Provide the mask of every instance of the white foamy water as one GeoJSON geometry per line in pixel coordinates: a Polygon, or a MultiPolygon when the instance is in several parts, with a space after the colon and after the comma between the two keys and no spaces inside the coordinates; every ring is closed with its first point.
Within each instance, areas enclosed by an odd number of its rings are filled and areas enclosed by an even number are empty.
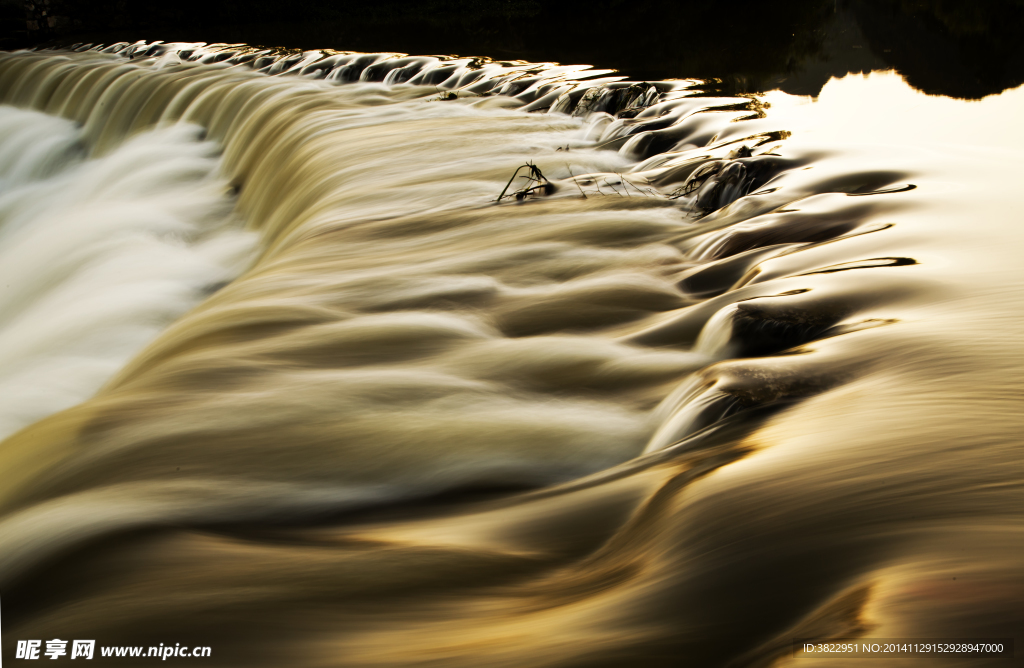
{"type": "Polygon", "coordinates": [[[142,134],[104,157],[89,160],[79,129],[74,123],[31,111],[0,107],[0,346],[0,436],[5,436],[43,417],[87,399],[164,328],[204,298],[209,290],[237,275],[250,257],[255,235],[239,231],[225,182],[219,177],[216,146],[197,140],[198,128],[184,126],[142,134]]]}

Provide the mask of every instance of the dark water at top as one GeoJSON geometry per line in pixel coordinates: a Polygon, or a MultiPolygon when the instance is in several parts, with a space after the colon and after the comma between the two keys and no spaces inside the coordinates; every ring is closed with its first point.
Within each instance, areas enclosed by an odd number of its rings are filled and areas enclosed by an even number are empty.
{"type": "Polygon", "coordinates": [[[355,4],[302,0],[286,3],[183,0],[167,3],[67,0],[50,35],[13,30],[25,22],[9,19],[8,47],[34,43],[105,42],[146,40],[232,42],[305,49],[328,48],[369,52],[396,51],[413,54],[454,54],[615,68],[635,79],[658,80],[683,77],[721,78],[723,93],[758,92],[779,88],[793,94],[816,95],[830,78],[854,72],[895,69],[914,87],[927,93],[974,100],[1024,83],[1024,56],[1018,42],[1024,26],[1024,6],[1016,0],[965,2],[878,0],[798,0],[782,3],[642,0],[544,3],[531,0],[480,3],[473,0],[387,1],[355,4]]]}

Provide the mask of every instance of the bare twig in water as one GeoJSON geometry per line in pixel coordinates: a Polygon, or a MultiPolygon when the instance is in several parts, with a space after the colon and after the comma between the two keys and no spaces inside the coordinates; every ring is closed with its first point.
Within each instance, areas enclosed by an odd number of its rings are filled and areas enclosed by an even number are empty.
{"type": "MultiPolygon", "coordinates": [[[[648,193],[641,189],[635,184],[628,180],[623,177],[622,174],[618,174],[625,188],[628,186],[632,186],[636,191],[642,195],[650,195],[653,193],[648,193]]],[[[628,187],[627,192],[628,194],[628,187]]]]}
{"type": "Polygon", "coordinates": [[[448,101],[458,99],[459,96],[457,92],[453,91],[442,91],[438,85],[435,85],[435,90],[438,94],[437,98],[430,101],[448,101]]]}
{"type": "Polygon", "coordinates": [[[587,197],[581,186],[572,173],[570,168],[566,162],[566,167],[569,174],[578,187],[580,191],[583,198],[587,200],[587,197]]]}
{"type": "Polygon", "coordinates": [[[631,197],[631,196],[628,189],[627,183],[623,176],[621,174],[617,174],[620,178],[620,184],[622,184],[624,191],[625,192],[627,197],[631,197]]]}
{"type": "Polygon", "coordinates": [[[524,169],[528,170],[527,174],[522,177],[532,184],[507,196],[521,200],[539,190],[545,194],[553,193],[554,187],[537,166],[531,162],[527,162],[516,170],[495,202],[501,202],[506,196],[508,190],[515,179],[520,175],[520,171],[524,169]]]}

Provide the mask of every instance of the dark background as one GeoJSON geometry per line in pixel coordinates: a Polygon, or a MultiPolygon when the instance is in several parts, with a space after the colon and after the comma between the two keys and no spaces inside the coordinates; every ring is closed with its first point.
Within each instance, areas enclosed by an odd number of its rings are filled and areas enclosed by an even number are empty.
{"type": "Polygon", "coordinates": [[[374,0],[362,3],[291,0],[0,0],[0,49],[90,42],[105,43],[142,40],[226,42],[305,49],[324,48],[359,51],[395,51],[417,54],[467,55],[591,65],[617,69],[635,79],[717,78],[724,92],[757,92],[774,88],[814,96],[830,76],[895,67],[913,86],[930,94],[975,99],[1024,83],[1024,0],[734,0],[728,1],[602,0],[551,2],[539,0],[374,0]]]}

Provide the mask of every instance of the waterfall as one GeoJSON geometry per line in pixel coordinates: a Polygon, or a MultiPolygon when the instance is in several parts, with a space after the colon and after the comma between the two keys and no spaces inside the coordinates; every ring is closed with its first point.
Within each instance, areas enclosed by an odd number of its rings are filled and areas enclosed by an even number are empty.
{"type": "Polygon", "coordinates": [[[925,97],[890,72],[831,81],[816,102],[775,92],[755,98],[717,96],[698,80],[642,82],[593,68],[472,58],[264,49],[242,45],[141,42],[0,54],[0,572],[6,656],[22,638],[91,638],[100,646],[209,645],[213,665],[477,666],[788,665],[795,638],[1012,637],[1021,594],[1021,300],[1015,171],[1024,143],[1003,131],[1024,107],[1020,88],[976,103],[925,97]]]}

